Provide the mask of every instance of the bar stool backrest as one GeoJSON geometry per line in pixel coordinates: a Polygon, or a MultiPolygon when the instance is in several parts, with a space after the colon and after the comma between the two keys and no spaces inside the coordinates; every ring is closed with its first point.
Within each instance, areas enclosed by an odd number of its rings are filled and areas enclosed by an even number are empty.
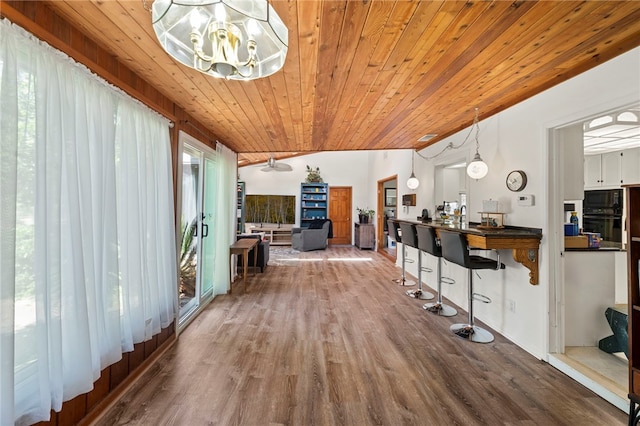
{"type": "Polygon", "coordinates": [[[400,228],[402,232],[402,243],[410,247],[417,248],[418,245],[417,240],[416,230],[416,226],[412,224],[401,222],[400,224],[400,228]]]}
{"type": "Polygon", "coordinates": [[[418,249],[419,249],[437,257],[442,257],[442,250],[440,245],[438,244],[436,232],[434,228],[429,226],[416,226],[416,230],[418,243],[418,249]]]}
{"type": "Polygon", "coordinates": [[[396,242],[400,242],[401,244],[401,237],[399,233],[399,225],[397,222],[390,220],[387,221],[388,226],[388,230],[389,234],[396,242]]]}
{"type": "Polygon", "coordinates": [[[466,237],[463,233],[440,230],[439,233],[441,243],[442,255],[446,260],[467,268],[471,268],[471,262],[469,256],[468,245],[466,237]]]}
{"type": "Polygon", "coordinates": [[[482,256],[470,254],[466,235],[462,233],[440,230],[439,234],[441,242],[443,257],[449,261],[469,269],[504,269],[505,265],[499,262],[499,253],[496,251],[498,258],[497,260],[482,256]]]}

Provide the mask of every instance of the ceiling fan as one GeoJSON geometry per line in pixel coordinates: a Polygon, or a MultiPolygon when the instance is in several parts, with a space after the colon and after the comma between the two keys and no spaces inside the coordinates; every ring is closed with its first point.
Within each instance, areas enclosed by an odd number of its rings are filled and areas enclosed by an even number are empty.
{"type": "Polygon", "coordinates": [[[292,171],[292,167],[288,164],[279,162],[276,162],[276,160],[272,155],[267,162],[265,167],[261,168],[260,170],[264,172],[279,171],[284,171],[284,172],[288,171],[292,171]]]}

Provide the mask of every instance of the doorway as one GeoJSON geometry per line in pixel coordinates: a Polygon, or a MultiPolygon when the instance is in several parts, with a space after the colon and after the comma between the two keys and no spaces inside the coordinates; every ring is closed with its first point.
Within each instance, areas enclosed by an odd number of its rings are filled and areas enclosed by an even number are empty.
{"type": "Polygon", "coordinates": [[[181,132],[180,134],[178,172],[180,179],[178,190],[180,226],[178,238],[179,270],[178,290],[179,300],[179,315],[178,328],[184,327],[204,303],[213,298],[213,286],[215,255],[215,240],[213,236],[213,211],[216,192],[216,156],[213,150],[181,132]]]}
{"type": "Polygon", "coordinates": [[[350,245],[352,241],[352,223],[351,219],[352,207],[352,187],[341,187],[329,186],[329,210],[328,217],[332,220],[333,234],[333,238],[329,239],[329,245],[350,245]]]}
{"type": "Polygon", "coordinates": [[[395,262],[397,257],[395,241],[389,238],[388,225],[388,219],[397,217],[398,202],[397,191],[397,174],[378,181],[378,187],[377,192],[378,196],[377,205],[377,251],[395,262]]]}
{"type": "MultiPolygon", "coordinates": [[[[596,393],[622,410],[628,410],[628,362],[623,353],[608,353],[599,348],[599,342],[613,332],[606,321],[605,312],[610,306],[626,305],[626,254],[620,251],[598,250],[572,250],[566,247],[564,237],[565,207],[571,206],[571,210],[577,210],[584,220],[582,206],[589,169],[573,166],[577,164],[585,164],[585,148],[588,144],[584,131],[584,122],[596,117],[592,116],[550,128],[548,141],[549,187],[549,229],[549,253],[553,254],[550,259],[549,326],[549,363],[596,393]],[[580,175],[572,176],[577,168],[580,175]]],[[[619,145],[619,150],[638,148],[619,145]]]]}

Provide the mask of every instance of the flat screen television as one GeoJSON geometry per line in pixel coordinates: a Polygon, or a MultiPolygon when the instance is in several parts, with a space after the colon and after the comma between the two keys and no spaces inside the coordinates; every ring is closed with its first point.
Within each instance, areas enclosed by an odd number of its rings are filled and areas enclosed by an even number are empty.
{"type": "Polygon", "coordinates": [[[246,195],[245,203],[246,209],[246,222],[251,223],[259,223],[295,224],[295,206],[296,196],[292,195],[246,195]]]}

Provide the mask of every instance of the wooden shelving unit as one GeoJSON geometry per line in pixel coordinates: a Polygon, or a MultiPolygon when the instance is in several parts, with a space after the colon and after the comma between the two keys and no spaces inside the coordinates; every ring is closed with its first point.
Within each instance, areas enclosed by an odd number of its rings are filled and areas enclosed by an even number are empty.
{"type": "Polygon", "coordinates": [[[287,226],[279,228],[275,227],[259,227],[251,228],[251,233],[264,233],[266,238],[267,238],[272,246],[282,246],[291,245],[291,227],[287,226]]]}
{"type": "Polygon", "coordinates": [[[628,283],[628,331],[629,353],[629,393],[633,404],[640,399],[640,284],[639,280],[640,242],[640,185],[624,186],[627,210],[626,227],[627,231],[628,283]]]}
{"type": "Polygon", "coordinates": [[[237,211],[236,215],[237,223],[237,234],[240,234],[244,232],[245,218],[245,182],[241,181],[237,181],[237,211]]]}
{"type": "Polygon", "coordinates": [[[301,228],[307,228],[312,221],[316,219],[328,219],[328,184],[324,183],[301,183],[301,199],[300,208],[301,228]]]}

